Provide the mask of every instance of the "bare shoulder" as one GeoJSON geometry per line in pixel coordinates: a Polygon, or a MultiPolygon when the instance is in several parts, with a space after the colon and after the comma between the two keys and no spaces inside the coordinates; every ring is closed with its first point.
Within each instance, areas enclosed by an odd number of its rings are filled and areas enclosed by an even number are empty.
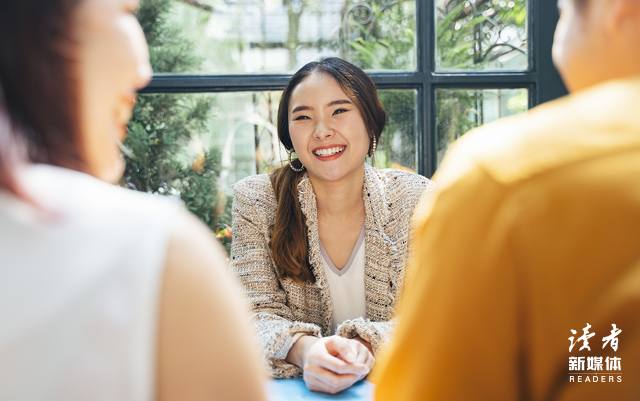
{"type": "Polygon", "coordinates": [[[227,314],[220,308],[222,300],[237,297],[235,286],[228,270],[226,252],[214,237],[212,231],[193,215],[185,212],[176,218],[170,236],[165,267],[163,294],[163,301],[182,303],[186,302],[201,303],[200,307],[207,308],[212,313],[222,315],[227,314]]]}
{"type": "Polygon", "coordinates": [[[160,400],[199,399],[223,399],[228,400],[265,399],[259,362],[253,351],[249,328],[246,319],[247,313],[241,301],[239,291],[227,267],[225,252],[215,239],[211,231],[194,216],[183,212],[176,220],[170,237],[160,301],[160,317],[158,327],[158,375],[157,389],[160,400]]]}
{"type": "Polygon", "coordinates": [[[184,261],[194,259],[193,270],[197,269],[197,266],[206,265],[209,270],[212,266],[208,263],[200,262],[204,259],[217,262],[222,269],[226,262],[226,255],[224,250],[215,239],[211,230],[193,215],[185,212],[180,214],[174,222],[170,236],[169,245],[167,256],[167,267],[171,267],[172,261],[182,261],[179,265],[185,265],[184,261]]]}

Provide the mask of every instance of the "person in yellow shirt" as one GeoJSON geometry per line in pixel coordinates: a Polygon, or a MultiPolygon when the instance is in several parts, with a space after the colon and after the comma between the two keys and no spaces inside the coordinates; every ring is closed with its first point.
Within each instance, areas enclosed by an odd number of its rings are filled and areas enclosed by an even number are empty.
{"type": "Polygon", "coordinates": [[[438,192],[420,224],[417,236],[414,275],[399,314],[400,324],[386,358],[380,361],[373,380],[377,383],[376,400],[640,400],[640,114],[640,28],[640,2],[636,0],[568,0],[559,2],[561,13],[552,54],[571,95],[531,110],[528,114],[499,121],[468,133],[453,146],[434,178],[438,192]]]}

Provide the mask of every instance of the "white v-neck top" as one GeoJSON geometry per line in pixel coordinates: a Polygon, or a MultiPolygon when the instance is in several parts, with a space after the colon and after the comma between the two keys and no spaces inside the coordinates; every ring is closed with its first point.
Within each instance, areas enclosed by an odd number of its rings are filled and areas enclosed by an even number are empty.
{"type": "Polygon", "coordinates": [[[364,245],[365,232],[364,225],[347,264],[341,270],[337,269],[329,257],[321,242],[320,243],[320,250],[322,255],[323,263],[329,287],[333,310],[332,321],[332,331],[335,332],[337,326],[344,321],[366,316],[366,307],[364,281],[365,255],[365,243],[364,245]]]}

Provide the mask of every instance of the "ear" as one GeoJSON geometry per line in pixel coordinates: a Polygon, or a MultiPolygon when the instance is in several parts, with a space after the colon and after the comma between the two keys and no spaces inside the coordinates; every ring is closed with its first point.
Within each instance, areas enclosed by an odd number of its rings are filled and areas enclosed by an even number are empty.
{"type": "Polygon", "coordinates": [[[609,34],[617,38],[629,35],[636,30],[640,21],[640,2],[637,0],[607,0],[602,3],[608,3],[604,6],[608,8],[606,15],[607,20],[606,23],[609,34]]]}

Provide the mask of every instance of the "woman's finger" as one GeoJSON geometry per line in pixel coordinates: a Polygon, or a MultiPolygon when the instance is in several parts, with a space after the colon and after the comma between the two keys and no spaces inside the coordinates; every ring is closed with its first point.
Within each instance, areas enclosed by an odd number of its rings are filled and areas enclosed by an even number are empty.
{"type": "Polygon", "coordinates": [[[307,361],[303,369],[305,370],[309,369],[309,366],[316,365],[320,366],[335,373],[343,375],[348,374],[359,375],[368,373],[369,369],[366,365],[357,363],[348,363],[330,354],[328,350],[327,350],[320,347],[311,351],[308,356],[307,361]]]}
{"type": "Polygon", "coordinates": [[[366,362],[371,354],[365,346],[359,343],[358,342],[357,349],[357,354],[356,363],[362,364],[366,365],[366,362]]]}
{"type": "Polygon", "coordinates": [[[330,386],[335,387],[339,387],[345,384],[354,383],[363,374],[354,374],[350,373],[346,374],[339,374],[325,368],[321,366],[315,364],[307,365],[307,369],[304,370],[305,374],[315,378],[325,383],[330,386]]]}
{"type": "Polygon", "coordinates": [[[358,363],[347,363],[329,354],[317,353],[315,354],[309,355],[307,363],[304,369],[307,370],[312,365],[316,365],[330,371],[340,375],[346,375],[350,374],[355,375],[359,375],[368,373],[369,369],[366,365],[358,363]]]}
{"type": "Polygon", "coordinates": [[[333,336],[326,339],[325,346],[330,355],[337,357],[348,363],[354,363],[356,360],[356,356],[353,345],[351,340],[337,336],[333,336]]]}
{"type": "Polygon", "coordinates": [[[309,390],[316,391],[325,392],[335,394],[337,391],[334,389],[329,387],[325,384],[317,379],[313,377],[309,377],[305,375],[304,380],[306,385],[309,390]]]}
{"type": "Polygon", "coordinates": [[[358,378],[351,375],[353,377],[349,380],[345,380],[345,378],[340,376],[327,371],[322,375],[322,379],[312,374],[305,373],[304,378],[306,384],[309,389],[315,391],[320,391],[334,394],[352,386],[358,378]]]}
{"type": "Polygon", "coordinates": [[[367,349],[367,355],[368,355],[367,359],[364,364],[371,370],[373,367],[375,363],[375,358],[367,349]]]}

